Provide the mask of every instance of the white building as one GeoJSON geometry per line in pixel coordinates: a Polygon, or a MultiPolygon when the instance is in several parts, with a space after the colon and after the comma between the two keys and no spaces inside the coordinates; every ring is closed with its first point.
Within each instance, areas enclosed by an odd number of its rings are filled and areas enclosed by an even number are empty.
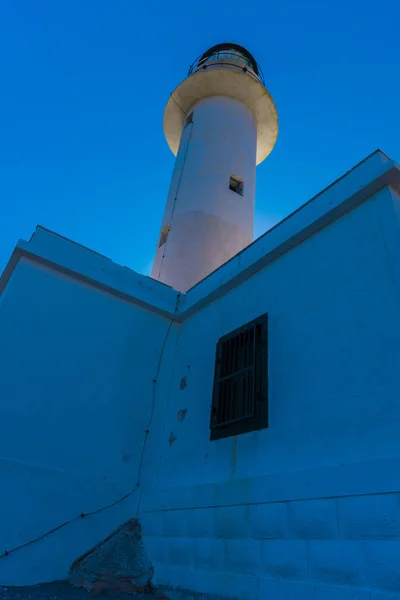
{"type": "MultiPolygon", "coordinates": [[[[244,600],[393,600],[400,597],[400,399],[400,166],[378,150],[250,245],[254,200],[254,168],[272,147],[276,136],[276,115],[271,98],[260,82],[253,57],[238,47],[224,45],[204,55],[217,88],[223,79],[240,78],[265,91],[269,111],[264,130],[269,141],[259,156],[259,118],[243,96],[232,100],[232,90],[188,101],[179,120],[184,133],[180,145],[168,102],[164,127],[177,159],[162,228],[166,242],[157,253],[154,273],[161,281],[175,282],[179,290],[138,274],[39,226],[29,242],[19,241],[0,280],[0,542],[0,585],[26,585],[66,578],[71,563],[135,515],[141,523],[145,548],[153,565],[155,584],[188,591],[176,597],[233,598],[244,600]],[[247,142],[242,155],[228,134],[226,147],[218,133],[216,160],[225,147],[233,151],[214,173],[214,145],[202,159],[213,113],[225,118],[228,131],[236,121],[247,142]],[[193,148],[210,177],[204,182],[194,166],[185,171],[181,152],[191,126],[193,148]],[[217,231],[233,242],[226,247],[211,236],[217,231]],[[191,242],[198,245],[191,278],[191,242]],[[180,194],[176,193],[179,168],[181,172],[180,194]],[[235,181],[242,185],[243,197],[237,193],[235,181]]],[[[186,79],[208,77],[207,69],[186,79]]]]}

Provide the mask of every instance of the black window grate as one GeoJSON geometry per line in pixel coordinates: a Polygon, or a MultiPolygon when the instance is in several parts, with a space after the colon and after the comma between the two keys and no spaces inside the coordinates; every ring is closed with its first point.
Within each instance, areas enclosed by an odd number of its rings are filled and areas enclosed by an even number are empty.
{"type": "Polygon", "coordinates": [[[211,414],[211,440],[261,428],[267,426],[267,369],[268,365],[267,348],[267,314],[220,339],[218,343],[215,367],[214,390],[211,414]]]}
{"type": "Polygon", "coordinates": [[[226,424],[254,416],[254,387],[255,343],[256,335],[254,326],[230,339],[221,345],[220,370],[218,397],[217,425],[226,424]]]}

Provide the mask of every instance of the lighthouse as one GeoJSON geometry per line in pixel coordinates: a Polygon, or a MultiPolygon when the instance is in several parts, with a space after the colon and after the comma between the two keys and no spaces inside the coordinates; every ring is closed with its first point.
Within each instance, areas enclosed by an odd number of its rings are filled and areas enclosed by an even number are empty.
{"type": "Polygon", "coordinates": [[[191,65],[188,75],[171,94],[164,112],[164,132],[168,145],[176,157],[151,276],[184,293],[243,249],[253,241],[256,171],[256,167],[271,153],[277,137],[278,119],[275,104],[265,86],[263,74],[255,59],[244,47],[231,43],[224,43],[212,47],[205,52],[191,65]]]}

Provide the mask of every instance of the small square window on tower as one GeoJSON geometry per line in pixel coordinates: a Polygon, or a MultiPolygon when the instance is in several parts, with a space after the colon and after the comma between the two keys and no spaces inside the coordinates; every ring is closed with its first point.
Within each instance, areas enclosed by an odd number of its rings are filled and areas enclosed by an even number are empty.
{"type": "Polygon", "coordinates": [[[184,124],[184,129],[193,122],[193,110],[186,118],[184,124]]]}
{"type": "Polygon", "coordinates": [[[166,243],[169,231],[169,225],[167,225],[161,230],[158,247],[160,248],[162,246],[166,243]]]}
{"type": "Polygon", "coordinates": [[[214,378],[214,386],[210,422],[210,439],[214,440],[257,430],[268,428],[268,315],[265,314],[223,337],[217,342],[214,378]]]}
{"type": "Polygon", "coordinates": [[[243,180],[242,180],[236,176],[232,175],[230,177],[229,185],[229,189],[242,196],[243,196],[244,184],[243,180]]]}

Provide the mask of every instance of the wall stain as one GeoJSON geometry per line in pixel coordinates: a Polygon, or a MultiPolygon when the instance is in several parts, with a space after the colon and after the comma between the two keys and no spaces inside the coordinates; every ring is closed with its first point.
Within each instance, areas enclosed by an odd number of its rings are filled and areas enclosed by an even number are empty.
{"type": "Polygon", "coordinates": [[[184,375],[181,379],[180,384],[180,390],[184,390],[184,389],[187,385],[187,377],[185,376],[184,375]]]}
{"type": "Polygon", "coordinates": [[[170,433],[169,441],[169,445],[172,446],[173,444],[177,439],[178,438],[173,435],[173,432],[170,433]]]}
{"type": "Polygon", "coordinates": [[[178,421],[181,422],[185,419],[187,413],[187,409],[183,409],[178,411],[178,421]]]}

